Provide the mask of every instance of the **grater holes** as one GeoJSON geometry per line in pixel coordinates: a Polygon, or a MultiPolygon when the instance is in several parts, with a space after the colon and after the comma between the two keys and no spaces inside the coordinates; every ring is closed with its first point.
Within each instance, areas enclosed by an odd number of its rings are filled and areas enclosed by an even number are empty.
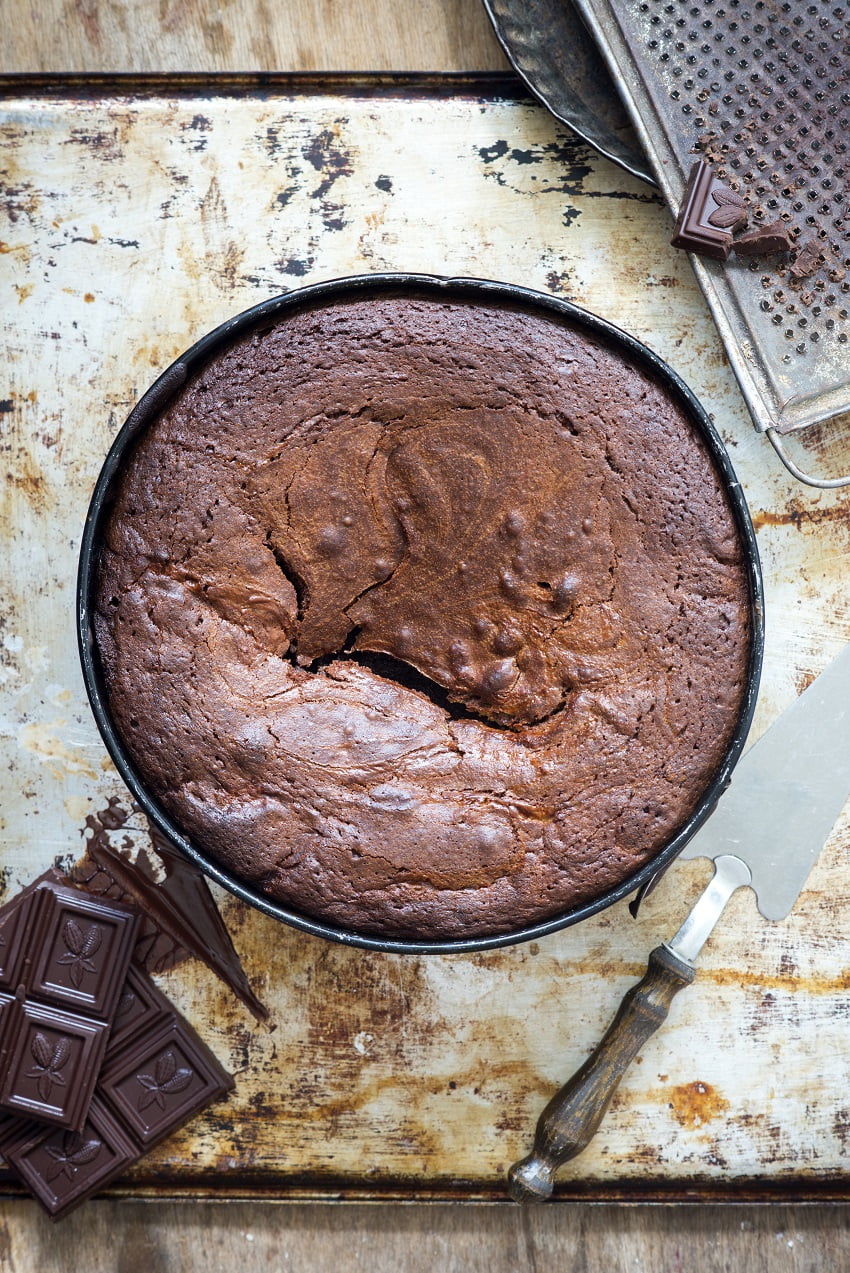
{"type": "MultiPolygon", "coordinates": [[[[698,136],[697,151],[701,151],[718,177],[746,196],[752,224],[763,225],[780,218],[793,245],[813,238],[825,247],[837,237],[842,249],[830,251],[801,289],[788,271],[794,260],[771,261],[768,275],[759,276],[765,264],[750,260],[745,267],[766,286],[762,310],[772,325],[798,331],[788,350],[806,336],[806,348],[818,319],[812,307],[826,305],[824,290],[830,269],[841,270],[841,280],[831,280],[828,286],[846,302],[850,287],[839,261],[850,243],[850,219],[842,220],[846,198],[842,171],[850,135],[850,77],[848,73],[846,8],[793,0],[737,0],[710,6],[690,0],[641,0],[639,7],[645,38],[652,37],[652,61],[663,64],[662,76],[681,127],[698,136]],[[764,280],[786,279],[799,312],[793,317],[783,312],[786,301],[773,301],[764,280]],[[801,333],[795,324],[808,309],[811,320],[801,333]],[[711,132],[703,137],[707,119],[711,132]]],[[[835,302],[820,317],[837,313],[835,302]]]]}

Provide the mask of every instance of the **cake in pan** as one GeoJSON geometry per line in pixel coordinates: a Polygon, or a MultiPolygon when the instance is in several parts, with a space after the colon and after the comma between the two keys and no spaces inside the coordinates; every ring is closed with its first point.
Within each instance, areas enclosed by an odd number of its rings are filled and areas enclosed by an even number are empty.
{"type": "Polygon", "coordinates": [[[705,441],[685,409],[648,369],[565,317],[494,300],[385,293],[307,305],[239,338],[196,372],[139,438],[117,483],[98,564],[96,634],[112,718],[131,760],[153,797],[201,850],[242,881],[290,908],[355,933],[438,942],[511,932],[585,904],[630,877],[662,848],[691,815],[730,747],[745,693],[751,642],[748,578],[736,521],[705,441]]]}

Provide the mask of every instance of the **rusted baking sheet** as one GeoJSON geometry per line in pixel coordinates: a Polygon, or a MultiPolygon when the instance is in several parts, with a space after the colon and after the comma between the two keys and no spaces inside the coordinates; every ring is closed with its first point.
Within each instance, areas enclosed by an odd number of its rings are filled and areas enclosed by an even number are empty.
{"type": "MultiPolygon", "coordinates": [[[[568,296],[647,340],[693,386],[727,441],[757,525],[766,578],[768,630],[764,688],[753,733],[759,733],[850,637],[848,494],[805,490],[787,476],[750,421],[687,259],[669,246],[670,217],[653,190],[595,155],[506,79],[264,79],[2,81],[0,276],[4,382],[0,402],[4,470],[0,501],[3,559],[0,840],[5,886],[12,891],[52,862],[79,856],[86,821],[124,792],[97,736],[84,696],[74,640],[73,589],[81,524],[99,465],[120,423],[152,378],[202,333],[252,303],[301,283],[375,269],[480,276],[517,282],[568,296]]],[[[203,967],[187,962],[160,980],[237,1078],[236,1093],[145,1158],[113,1195],[285,1198],[504,1198],[504,1170],[527,1149],[540,1106],[590,1051],[651,948],[676,930],[709,869],[704,862],[674,865],[634,922],[624,905],[539,943],[465,957],[402,957],[340,948],[286,929],[226,898],[223,910],[256,988],[272,1009],[272,1028],[261,1028],[203,967]]],[[[748,890],[737,896],[701,960],[700,974],[629,1074],[596,1142],[562,1174],[564,1198],[850,1198],[846,1043],[850,1002],[848,820],[844,816],[790,919],[772,926],[760,920],[748,890]]],[[[120,834],[145,844],[145,826],[135,817],[120,834]]]]}

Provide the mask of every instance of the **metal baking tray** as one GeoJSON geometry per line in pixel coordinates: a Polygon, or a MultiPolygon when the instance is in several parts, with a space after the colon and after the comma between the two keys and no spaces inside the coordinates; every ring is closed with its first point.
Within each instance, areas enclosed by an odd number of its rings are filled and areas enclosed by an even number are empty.
{"type": "MultiPolygon", "coordinates": [[[[7,77],[0,81],[0,282],[5,300],[0,325],[6,380],[0,399],[5,475],[0,498],[5,590],[0,639],[1,836],[3,880],[10,893],[54,861],[72,862],[93,830],[144,848],[149,836],[141,815],[111,833],[98,815],[127,794],[100,741],[85,698],[74,639],[74,584],[83,520],[98,473],[119,426],[145,388],[192,341],[227,318],[296,284],[373,271],[397,270],[513,281],[575,301],[647,342],[695,391],[727,445],[754,519],[763,563],[768,624],[762,688],[752,733],[756,736],[850,638],[846,569],[850,528],[841,492],[810,492],[764,461],[767,444],[753,427],[687,258],[669,246],[669,212],[646,184],[596,154],[507,77],[237,77],[7,77]]],[[[679,925],[708,868],[677,862],[632,921],[625,901],[573,928],[511,948],[458,955],[406,955],[350,949],[294,931],[219,892],[221,906],[254,987],[272,1010],[272,1028],[260,1027],[202,965],[187,961],[158,980],[236,1077],[236,1092],[152,1152],[109,1192],[125,1197],[505,1199],[504,1172],[527,1149],[541,1103],[593,1048],[628,984],[643,974],[646,951],[679,925]]],[[[850,824],[844,815],[790,919],[765,925],[744,890],[705,952],[698,978],[623,1085],[599,1138],[562,1173],[561,1199],[849,1199],[845,1056],[850,824]]]]}
{"type": "Polygon", "coordinates": [[[695,154],[704,154],[718,175],[741,193],[753,209],[753,224],[784,220],[799,244],[810,238],[823,253],[823,263],[811,276],[795,281],[787,262],[771,257],[745,261],[732,255],[726,263],[695,256],[692,262],[757,428],[766,433],[795,476],[816,485],[850,483],[850,476],[822,478],[802,470],[792,458],[783,438],[831,420],[850,424],[850,226],[847,221],[847,133],[850,128],[850,29],[845,11],[802,2],[763,3],[745,11],[738,4],[675,6],[660,0],[575,0],[576,8],[597,41],[667,201],[677,212],[695,154]]]}

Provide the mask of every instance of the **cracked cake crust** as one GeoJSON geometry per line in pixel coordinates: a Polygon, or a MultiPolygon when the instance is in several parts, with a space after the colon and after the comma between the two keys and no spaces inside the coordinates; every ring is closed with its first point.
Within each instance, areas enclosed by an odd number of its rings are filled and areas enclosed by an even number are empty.
{"type": "Polygon", "coordinates": [[[95,627],[113,720],[141,777],[163,807],[198,845],[240,878],[297,910],[357,932],[409,939],[446,940],[514,931],[598,897],[651,859],[691,814],[728,750],[744,697],[751,642],[747,577],[735,521],[707,448],[687,416],[651,375],[569,323],[515,306],[388,295],[309,307],[237,341],[198,372],[142,435],[120,480],[99,560],[95,627]]]}

